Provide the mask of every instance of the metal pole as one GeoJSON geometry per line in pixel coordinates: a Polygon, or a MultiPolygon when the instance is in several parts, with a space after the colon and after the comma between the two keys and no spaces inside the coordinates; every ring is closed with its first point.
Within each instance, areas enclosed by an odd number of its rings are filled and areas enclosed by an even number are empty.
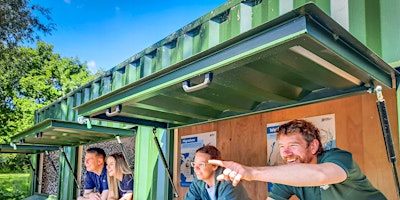
{"type": "Polygon", "coordinates": [[[170,173],[169,168],[163,153],[157,137],[156,134],[156,128],[153,128],[153,134],[155,142],[161,158],[165,169],[169,180],[173,188],[174,192],[174,198],[180,197],[178,196],[177,190],[173,182],[172,177],[170,173]]]}
{"type": "Polygon", "coordinates": [[[63,149],[63,147],[61,147],[59,148],[61,152],[64,157],[64,158],[66,161],[69,168],[73,175],[75,183],[76,183],[78,189],[79,187],[80,189],[80,185],[75,174],[69,161],[63,149]]]}
{"type": "Polygon", "coordinates": [[[58,172],[56,167],[53,161],[53,160],[50,155],[48,151],[46,149],[45,153],[48,158],[50,161],[52,165],[54,170],[56,171],[54,172],[58,172]]]}
{"type": "Polygon", "coordinates": [[[400,199],[400,185],[398,177],[397,169],[396,164],[396,155],[393,141],[390,126],[389,120],[386,108],[386,104],[382,94],[382,88],[381,86],[377,86],[375,90],[377,95],[377,100],[376,102],[380,119],[383,134],[387,153],[389,160],[392,164],[393,172],[397,191],[398,199],[400,199]]]}

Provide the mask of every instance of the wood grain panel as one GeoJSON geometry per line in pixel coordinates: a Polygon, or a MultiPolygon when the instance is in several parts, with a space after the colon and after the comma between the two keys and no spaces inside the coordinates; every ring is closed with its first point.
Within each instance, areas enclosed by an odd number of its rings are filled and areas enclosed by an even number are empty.
{"type": "MultiPolygon", "coordinates": [[[[391,165],[387,158],[386,151],[375,101],[377,97],[373,94],[363,94],[292,108],[258,114],[194,126],[181,128],[176,131],[177,140],[175,146],[177,147],[176,156],[180,155],[180,138],[183,136],[213,131],[217,131],[217,147],[221,150],[223,159],[236,161],[243,164],[253,166],[264,166],[267,162],[267,148],[266,125],[269,123],[328,114],[335,114],[336,132],[336,138],[338,147],[352,152],[354,158],[375,187],[379,188],[389,199],[396,199],[396,190],[391,165]]],[[[396,91],[393,89],[384,92],[396,149],[398,152],[398,137],[396,95],[396,91]]],[[[267,184],[263,182],[246,182],[245,180],[244,184],[251,198],[255,200],[265,200],[268,194],[267,189],[267,184]]],[[[188,188],[177,187],[180,195],[178,199],[183,200],[188,188]]],[[[179,167],[175,167],[174,178],[176,185],[179,185],[179,167]]],[[[176,159],[175,166],[179,166],[179,159],[176,159]]]]}

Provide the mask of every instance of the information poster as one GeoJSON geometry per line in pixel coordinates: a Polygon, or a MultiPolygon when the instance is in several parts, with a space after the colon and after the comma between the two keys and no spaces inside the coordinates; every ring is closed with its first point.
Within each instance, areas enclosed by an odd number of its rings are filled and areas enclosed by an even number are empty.
{"type": "Polygon", "coordinates": [[[197,149],[205,145],[211,145],[216,146],[216,132],[205,132],[207,133],[203,133],[197,134],[181,137],[181,146],[180,169],[180,186],[183,187],[189,187],[194,177],[194,173],[193,169],[190,165],[190,161],[191,162],[194,160],[195,152],[197,149]]]}

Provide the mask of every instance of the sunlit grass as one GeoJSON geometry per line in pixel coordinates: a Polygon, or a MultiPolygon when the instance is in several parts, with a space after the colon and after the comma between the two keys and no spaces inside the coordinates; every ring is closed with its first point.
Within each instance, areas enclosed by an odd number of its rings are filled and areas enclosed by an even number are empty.
{"type": "Polygon", "coordinates": [[[26,173],[27,174],[0,174],[0,199],[20,199],[28,196],[29,194],[31,178],[30,174],[26,173]]]}

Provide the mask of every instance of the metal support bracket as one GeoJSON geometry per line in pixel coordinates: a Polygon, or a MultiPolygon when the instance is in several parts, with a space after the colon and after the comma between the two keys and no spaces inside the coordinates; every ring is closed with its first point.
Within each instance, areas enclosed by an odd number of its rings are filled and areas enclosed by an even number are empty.
{"type": "Polygon", "coordinates": [[[163,163],[165,169],[169,180],[173,188],[174,194],[174,198],[178,198],[179,196],[177,192],[177,190],[173,182],[167,162],[163,153],[157,137],[156,134],[156,128],[153,128],[153,132],[154,140],[156,144],[158,151],[163,163]]]}
{"type": "Polygon", "coordinates": [[[62,155],[66,161],[71,173],[73,174],[74,180],[77,186],[77,188],[80,188],[80,185],[77,179],[76,175],[73,170],[71,165],[64,151],[62,146],[59,147],[61,154],[62,152],[62,155]]]}
{"type": "Polygon", "coordinates": [[[79,124],[86,124],[88,129],[91,129],[92,128],[91,121],[89,117],[79,116],[77,120],[79,124]]]}
{"type": "Polygon", "coordinates": [[[51,163],[53,168],[55,171],[56,172],[58,173],[58,171],[55,165],[53,160],[50,155],[48,151],[46,149],[45,154],[47,156],[51,163]]]}
{"type": "Polygon", "coordinates": [[[389,160],[392,164],[394,177],[397,191],[398,198],[400,199],[400,185],[398,177],[397,169],[396,164],[396,155],[393,141],[391,132],[389,119],[386,108],[386,104],[382,94],[382,87],[378,85],[375,90],[376,92],[377,97],[377,101],[376,102],[380,119],[383,134],[387,153],[389,160]]]}

